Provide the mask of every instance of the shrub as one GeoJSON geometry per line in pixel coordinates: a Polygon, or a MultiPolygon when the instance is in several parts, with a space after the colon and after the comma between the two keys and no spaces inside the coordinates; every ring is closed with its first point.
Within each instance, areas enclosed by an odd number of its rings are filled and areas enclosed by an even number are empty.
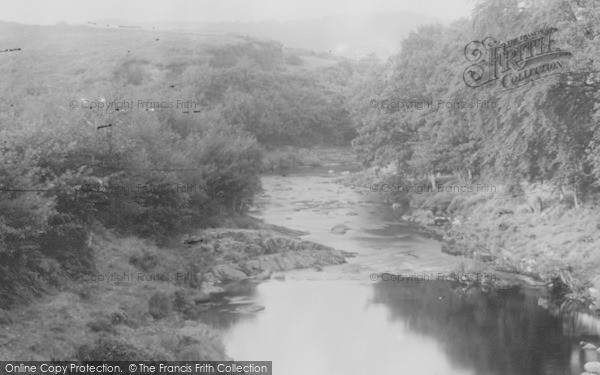
{"type": "Polygon", "coordinates": [[[77,360],[84,361],[122,361],[145,360],[159,360],[146,350],[132,345],[132,343],[116,337],[101,336],[96,339],[93,345],[85,344],[79,347],[76,353],[77,360]]]}
{"type": "Polygon", "coordinates": [[[136,254],[132,255],[129,260],[129,263],[139,268],[144,271],[148,272],[155,268],[158,264],[158,260],[155,254],[151,254],[144,251],[142,255],[136,254]]]}
{"type": "Polygon", "coordinates": [[[86,324],[88,328],[94,332],[102,332],[112,334],[116,334],[116,330],[112,323],[109,319],[105,318],[99,318],[92,321],[91,321],[86,324]]]}
{"type": "Polygon", "coordinates": [[[297,55],[295,54],[291,54],[287,56],[285,60],[286,60],[287,64],[292,65],[298,66],[299,65],[303,65],[304,63],[304,61],[297,55]]]}
{"type": "Polygon", "coordinates": [[[158,320],[167,317],[171,310],[171,301],[170,297],[166,293],[160,292],[155,292],[151,297],[149,301],[149,313],[153,318],[158,320]]]}
{"type": "Polygon", "coordinates": [[[460,195],[456,195],[452,200],[446,209],[449,214],[453,214],[461,212],[461,211],[464,207],[465,199],[465,197],[460,195]]]}

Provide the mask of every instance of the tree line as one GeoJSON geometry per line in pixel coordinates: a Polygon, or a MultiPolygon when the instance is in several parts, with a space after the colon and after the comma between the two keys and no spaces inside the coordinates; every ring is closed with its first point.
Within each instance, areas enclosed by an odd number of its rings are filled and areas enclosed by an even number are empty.
{"type": "Polygon", "coordinates": [[[570,186],[574,192],[576,204],[591,198],[600,177],[600,137],[597,108],[600,86],[599,37],[600,5],[595,1],[540,0],[481,0],[476,2],[472,16],[447,25],[430,25],[419,28],[402,41],[402,51],[384,63],[373,67],[369,74],[354,79],[348,92],[347,107],[358,135],[353,144],[364,163],[384,165],[395,162],[400,173],[411,175],[453,173],[469,180],[479,177],[516,183],[521,181],[550,183],[558,188],[570,186]],[[483,41],[490,36],[503,43],[550,27],[557,29],[552,35],[553,47],[572,53],[567,67],[541,79],[507,90],[500,83],[470,87],[465,83],[463,72],[471,63],[465,57],[465,47],[473,41],[483,41]],[[396,108],[369,108],[369,100],[408,100],[434,103],[421,110],[396,108]],[[497,105],[476,105],[472,108],[455,109],[435,105],[439,102],[492,103],[497,105]]]}

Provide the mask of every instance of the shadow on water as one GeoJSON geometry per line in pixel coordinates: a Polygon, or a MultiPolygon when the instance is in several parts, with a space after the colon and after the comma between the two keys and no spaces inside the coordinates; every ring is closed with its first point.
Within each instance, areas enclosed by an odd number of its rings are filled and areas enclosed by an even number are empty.
{"type": "Polygon", "coordinates": [[[526,288],[484,291],[478,288],[466,288],[456,283],[431,281],[398,283],[389,281],[376,283],[373,303],[386,305],[390,311],[390,319],[402,321],[408,330],[435,338],[440,344],[450,361],[457,367],[473,369],[478,374],[518,375],[579,374],[585,361],[596,360],[597,354],[581,352],[576,337],[569,334],[578,333],[577,320],[562,318],[541,307],[539,291],[526,288]]]}
{"type": "Polygon", "coordinates": [[[207,324],[224,329],[227,329],[243,321],[255,319],[256,314],[237,312],[241,308],[250,307],[255,306],[255,299],[257,282],[246,280],[230,284],[224,293],[215,293],[211,299],[211,304],[197,313],[196,318],[207,324]]]}
{"type": "Polygon", "coordinates": [[[406,223],[387,223],[383,228],[369,229],[364,229],[364,232],[372,236],[383,237],[391,241],[403,240],[414,240],[420,238],[431,239],[436,237],[432,234],[425,232],[417,227],[406,223]]]}

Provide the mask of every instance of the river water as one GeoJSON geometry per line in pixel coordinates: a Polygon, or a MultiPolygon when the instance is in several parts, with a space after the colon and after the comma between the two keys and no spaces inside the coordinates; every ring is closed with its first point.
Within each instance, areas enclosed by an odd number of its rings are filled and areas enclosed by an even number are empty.
{"type": "Polygon", "coordinates": [[[263,177],[264,194],[258,199],[255,215],[270,223],[308,232],[303,238],[358,254],[343,265],[287,272],[283,281],[275,279],[228,294],[224,303],[209,320],[221,328],[228,355],[237,360],[273,360],[274,375],[364,375],[368,374],[453,375],[546,375],[580,374],[585,362],[600,360],[597,351],[581,351],[579,341],[586,340],[598,343],[600,336],[600,322],[585,314],[558,314],[545,309],[540,289],[527,288],[493,291],[462,287],[439,278],[449,274],[462,259],[442,253],[438,241],[401,220],[377,194],[345,187],[335,181],[339,176],[329,175],[325,170],[311,170],[310,173],[263,177]],[[264,306],[264,310],[251,314],[234,313],[233,309],[241,305],[264,306]],[[342,223],[350,228],[345,234],[331,233],[331,227],[342,223]],[[380,274],[385,273],[406,277],[403,281],[381,280],[380,274]]]}

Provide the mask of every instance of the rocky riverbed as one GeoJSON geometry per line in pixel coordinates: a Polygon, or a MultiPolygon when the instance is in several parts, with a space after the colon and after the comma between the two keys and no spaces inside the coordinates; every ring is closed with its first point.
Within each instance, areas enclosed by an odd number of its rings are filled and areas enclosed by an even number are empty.
{"type": "Polygon", "coordinates": [[[202,276],[203,280],[201,290],[205,293],[214,293],[223,292],[228,283],[237,282],[248,279],[257,280],[265,280],[270,278],[272,274],[293,269],[312,268],[345,263],[345,257],[352,254],[327,246],[293,237],[273,233],[277,229],[265,230],[231,229],[210,229],[186,238],[185,242],[192,243],[189,249],[203,259],[207,254],[214,258],[215,265],[212,270],[202,276]]]}

